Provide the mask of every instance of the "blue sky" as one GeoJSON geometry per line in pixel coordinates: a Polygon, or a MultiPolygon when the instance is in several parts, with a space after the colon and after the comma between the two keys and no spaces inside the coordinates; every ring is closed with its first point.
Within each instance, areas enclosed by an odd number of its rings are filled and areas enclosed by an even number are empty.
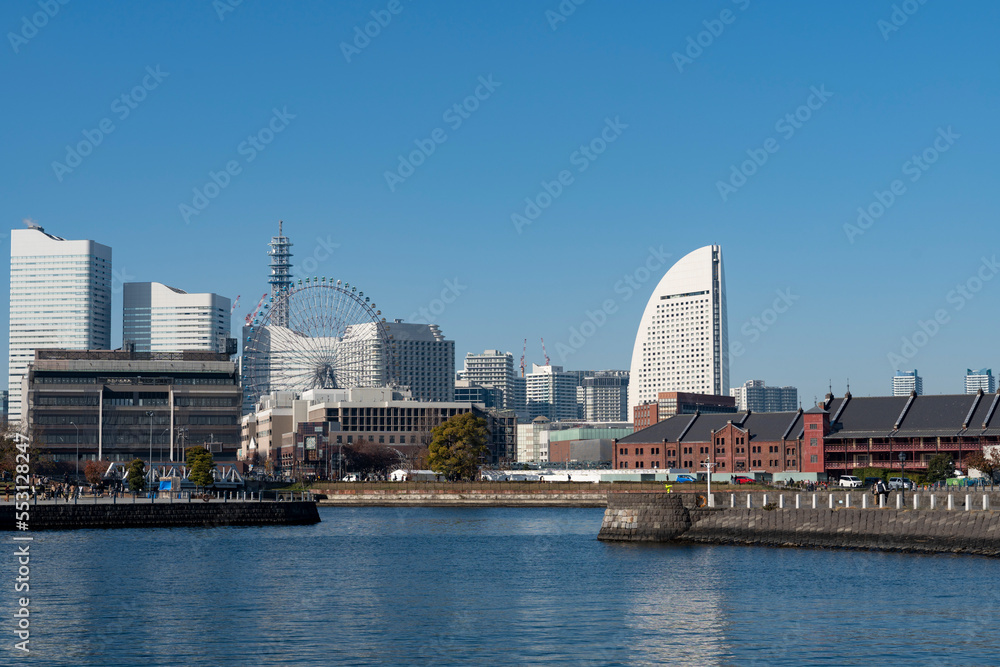
{"type": "MultiPolygon", "coordinates": [[[[117,280],[158,280],[183,289],[241,296],[234,325],[267,289],[266,244],[283,218],[298,266],[359,285],[388,316],[409,319],[426,307],[456,345],[457,367],[466,352],[498,347],[519,354],[527,337],[529,362],[542,362],[541,336],[554,363],[571,368],[627,368],[641,312],[659,274],[626,291],[615,286],[654,256],[680,257],[703,244],[722,244],[726,263],[731,341],[744,347],[732,360],[732,385],[751,378],[798,386],[806,406],[832,382],[836,394],[885,395],[895,366],[920,369],[928,393],[961,392],[964,368],[1000,367],[995,346],[998,298],[996,169],[1000,6],[987,2],[857,0],[835,3],[747,1],[613,3],[601,0],[494,3],[383,1],[339,3],[188,0],[170,3],[9,1],[0,6],[0,67],[7,86],[0,201],[9,229],[26,217],[67,238],[92,238],[113,247],[117,280]],[[609,299],[615,311],[577,346],[571,334],[609,299]],[[66,147],[93,140],[102,126],[113,128],[72,168],[66,147]],[[546,206],[528,225],[511,222],[541,193],[546,206]],[[421,144],[425,149],[412,173],[398,164],[421,144]],[[373,38],[353,40],[376,17],[384,23],[373,38]],[[213,173],[226,186],[197,201],[213,173]],[[857,224],[859,207],[881,214],[857,224]],[[246,141],[264,130],[259,150],[246,141]],[[733,166],[752,175],[731,180],[733,166]],[[448,289],[452,303],[434,303],[448,289]]],[[[120,289],[115,295],[115,345],[121,339],[120,289]]]]}

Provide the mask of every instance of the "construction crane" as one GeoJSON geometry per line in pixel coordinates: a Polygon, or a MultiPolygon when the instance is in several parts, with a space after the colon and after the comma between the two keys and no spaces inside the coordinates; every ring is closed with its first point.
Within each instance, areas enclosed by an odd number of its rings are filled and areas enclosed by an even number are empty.
{"type": "Polygon", "coordinates": [[[544,338],[541,338],[541,343],[545,360],[545,364],[546,366],[550,366],[550,360],[545,349],[544,340],[544,338]]]}
{"type": "Polygon", "coordinates": [[[231,311],[231,313],[234,312],[238,304],[240,299],[240,295],[238,295],[232,304],[231,311]]]}
{"type": "Polygon", "coordinates": [[[266,293],[262,295],[262,296],[255,309],[251,313],[247,315],[245,319],[245,323],[247,326],[251,325],[254,320],[263,306],[267,298],[268,294],[266,293]]]}
{"type": "Polygon", "coordinates": [[[524,344],[521,358],[520,362],[521,374],[522,379],[525,375],[525,365],[526,347],[527,339],[524,339],[524,344]]]}

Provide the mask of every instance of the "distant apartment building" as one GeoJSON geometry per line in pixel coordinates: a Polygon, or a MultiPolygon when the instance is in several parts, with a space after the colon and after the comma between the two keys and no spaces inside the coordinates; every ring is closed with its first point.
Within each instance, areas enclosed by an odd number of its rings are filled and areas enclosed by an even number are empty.
{"type": "Polygon", "coordinates": [[[22,402],[23,381],[37,349],[97,350],[110,348],[111,340],[111,303],[112,251],[110,247],[88,240],[69,240],[46,233],[42,227],[11,230],[10,300],[9,305],[9,420],[16,423],[24,418],[22,402]]]}
{"type": "Polygon", "coordinates": [[[551,421],[579,419],[579,412],[577,399],[578,375],[564,372],[563,367],[559,366],[532,364],[532,371],[526,377],[527,418],[532,419],[542,415],[551,421]]]}
{"type": "Polygon", "coordinates": [[[795,411],[799,408],[797,388],[792,386],[776,387],[768,387],[764,381],[758,380],[749,380],[741,386],[730,389],[730,396],[735,398],[737,411],[768,412],[776,412],[795,411]]]}
{"type": "Polygon", "coordinates": [[[975,370],[967,369],[965,380],[965,394],[974,394],[981,390],[985,393],[992,393],[996,392],[996,381],[991,369],[983,369],[975,370]]]}
{"type": "Polygon", "coordinates": [[[497,407],[523,412],[525,408],[525,380],[517,375],[514,369],[514,362],[512,353],[489,349],[480,354],[468,353],[465,358],[464,368],[461,372],[461,379],[496,390],[497,407]]]}
{"type": "Polygon", "coordinates": [[[153,461],[183,461],[183,448],[195,444],[208,446],[220,462],[235,460],[240,441],[240,413],[241,395],[237,365],[224,354],[193,351],[174,353],[141,353],[123,350],[36,350],[36,358],[29,366],[26,384],[27,426],[43,451],[58,461],[73,461],[78,449],[81,461],[95,459],[126,462],[136,458],[149,462],[151,449],[153,461]]]}
{"type": "Polygon", "coordinates": [[[735,413],[737,400],[733,397],[711,395],[680,392],[659,392],[656,401],[642,404],[633,409],[633,423],[636,430],[641,430],[675,415],[700,413],[705,414],[716,414],[735,413]]]}
{"type": "Polygon", "coordinates": [[[134,344],[136,352],[175,352],[185,350],[198,350],[222,353],[227,353],[227,342],[230,338],[230,322],[231,304],[230,299],[211,293],[190,294],[182,290],[156,282],[125,283],[123,291],[123,341],[134,344]]]}
{"type": "Polygon", "coordinates": [[[622,370],[593,371],[591,375],[583,377],[578,393],[580,403],[582,407],[580,417],[587,421],[596,422],[629,422],[628,409],[628,396],[629,372],[622,370]]]}
{"type": "Polygon", "coordinates": [[[918,395],[923,395],[924,391],[923,386],[923,380],[916,369],[912,371],[899,371],[897,370],[892,380],[892,396],[907,396],[914,392],[918,395]]]}

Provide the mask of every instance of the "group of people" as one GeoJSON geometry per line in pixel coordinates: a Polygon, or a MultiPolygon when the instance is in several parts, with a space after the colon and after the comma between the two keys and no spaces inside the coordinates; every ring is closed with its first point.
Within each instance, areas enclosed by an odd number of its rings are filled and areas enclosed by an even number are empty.
{"type": "MultiPolygon", "coordinates": [[[[67,476],[62,483],[47,477],[33,478],[28,491],[32,499],[64,499],[68,501],[85,495],[104,496],[105,492],[112,496],[123,495],[124,491],[123,483],[117,479],[107,483],[101,482],[85,486],[72,482],[67,476]]],[[[8,482],[4,487],[4,500],[9,502],[16,489],[8,482]]]]}

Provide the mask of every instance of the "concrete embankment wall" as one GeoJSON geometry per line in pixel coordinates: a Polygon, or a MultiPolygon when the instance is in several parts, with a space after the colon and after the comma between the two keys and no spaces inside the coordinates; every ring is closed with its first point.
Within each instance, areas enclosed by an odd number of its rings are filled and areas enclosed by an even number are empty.
{"type": "Polygon", "coordinates": [[[325,506],[441,506],[498,507],[605,507],[607,502],[607,492],[512,493],[488,492],[430,492],[424,493],[410,492],[372,491],[364,493],[343,493],[329,494],[326,499],[320,500],[319,504],[325,506]]]}
{"type": "MultiPolygon", "coordinates": [[[[315,502],[182,502],[132,503],[126,500],[117,504],[104,503],[92,504],[32,504],[28,510],[28,525],[30,531],[87,528],[130,528],[301,525],[313,524],[320,521],[315,502]]],[[[15,508],[13,504],[0,505],[0,530],[16,530],[15,508]]]]}
{"type": "Polygon", "coordinates": [[[611,493],[599,539],[613,541],[674,541],[719,544],[870,549],[930,553],[959,553],[1000,556],[1000,513],[992,511],[932,510],[844,507],[833,509],[821,506],[815,509],[800,502],[801,508],[750,508],[742,507],[692,508],[672,494],[619,494],[611,493]]]}

